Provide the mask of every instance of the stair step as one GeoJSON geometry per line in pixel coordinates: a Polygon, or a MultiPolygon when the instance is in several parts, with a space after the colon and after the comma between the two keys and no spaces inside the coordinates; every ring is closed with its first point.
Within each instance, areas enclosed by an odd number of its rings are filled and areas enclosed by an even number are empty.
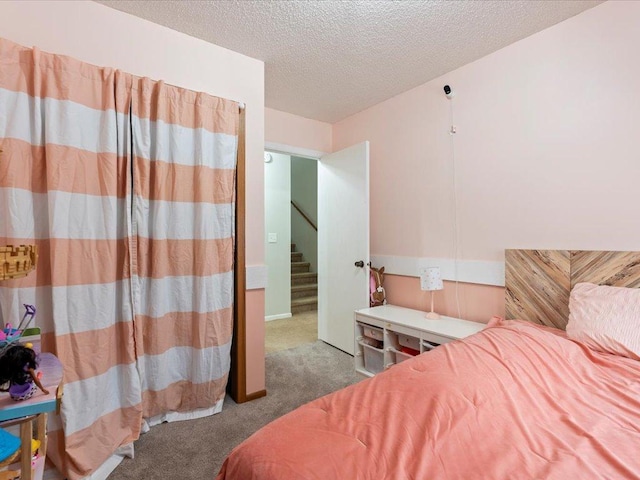
{"type": "Polygon", "coordinates": [[[296,299],[291,301],[292,306],[294,305],[296,306],[313,304],[317,304],[317,300],[318,300],[317,296],[311,296],[313,297],[308,297],[296,299]]]}
{"type": "Polygon", "coordinates": [[[310,262],[303,261],[303,252],[296,252],[296,247],[295,243],[291,243],[291,311],[293,314],[310,311],[316,311],[318,303],[318,294],[317,273],[310,272],[310,262]]]}
{"type": "Polygon", "coordinates": [[[291,286],[297,285],[308,284],[317,284],[317,273],[304,272],[306,273],[291,273],[291,286]]]}
{"type": "Polygon", "coordinates": [[[310,266],[310,262],[291,262],[291,272],[294,273],[300,273],[309,272],[310,266]]]}
{"type": "Polygon", "coordinates": [[[295,299],[291,301],[291,313],[298,313],[302,312],[307,311],[317,310],[317,296],[312,297],[307,297],[303,298],[295,299]]]}
{"type": "Polygon", "coordinates": [[[317,287],[318,287],[317,283],[308,283],[310,284],[292,285],[291,290],[291,300],[295,299],[307,297],[312,296],[317,296],[317,287]]]}
{"type": "Polygon", "coordinates": [[[294,285],[291,287],[291,291],[294,292],[300,292],[304,291],[317,289],[318,285],[317,283],[309,283],[307,284],[302,284],[294,285]]]}

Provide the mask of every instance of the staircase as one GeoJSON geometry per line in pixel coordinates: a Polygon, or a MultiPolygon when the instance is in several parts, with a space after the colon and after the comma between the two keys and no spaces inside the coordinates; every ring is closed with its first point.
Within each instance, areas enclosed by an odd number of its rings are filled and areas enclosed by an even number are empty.
{"type": "Polygon", "coordinates": [[[296,246],[292,242],[291,247],[291,314],[309,311],[313,311],[317,310],[317,273],[310,273],[310,263],[303,261],[303,252],[296,252],[296,246]]]}

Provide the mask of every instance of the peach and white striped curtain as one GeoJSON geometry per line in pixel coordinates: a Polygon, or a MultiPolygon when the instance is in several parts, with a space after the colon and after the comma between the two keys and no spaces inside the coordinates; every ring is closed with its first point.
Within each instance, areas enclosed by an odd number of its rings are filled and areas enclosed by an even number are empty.
{"type": "Polygon", "coordinates": [[[144,419],[155,421],[174,418],[182,412],[213,413],[221,408],[228,370],[232,327],[235,172],[238,118],[238,104],[59,56],[21,47],[0,38],[0,178],[0,245],[38,243],[40,255],[36,270],[27,277],[0,283],[0,321],[17,323],[24,302],[37,305],[36,323],[43,330],[42,349],[56,353],[64,365],[64,396],[60,418],[51,417],[48,455],[69,480],[88,476],[120,447],[137,440],[144,419]]]}
{"type": "Polygon", "coordinates": [[[235,177],[239,112],[238,103],[144,79],[133,79],[132,120],[134,180],[132,227],[136,246],[132,264],[132,280],[138,367],[142,381],[143,415],[154,423],[165,420],[165,413],[210,409],[212,414],[222,408],[230,361],[234,290],[233,261],[235,222],[235,177]]]}
{"type": "Polygon", "coordinates": [[[36,323],[43,330],[42,349],[57,354],[64,366],[64,400],[60,418],[50,426],[48,455],[68,478],[81,478],[107,459],[119,445],[129,443],[138,437],[141,420],[141,389],[135,357],[130,281],[127,201],[131,176],[127,148],[130,143],[128,123],[129,105],[125,76],[113,70],[101,69],[67,58],[47,54],[0,39],[0,155],[0,244],[38,243],[40,256],[35,271],[22,279],[0,283],[2,321],[14,323],[21,314],[23,302],[37,307],[36,323]]]}

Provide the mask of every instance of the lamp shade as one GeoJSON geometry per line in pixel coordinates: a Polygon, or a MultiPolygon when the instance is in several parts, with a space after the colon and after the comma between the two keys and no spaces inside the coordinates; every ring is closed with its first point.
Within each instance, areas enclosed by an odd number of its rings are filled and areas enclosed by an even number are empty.
{"type": "Polygon", "coordinates": [[[426,269],[426,286],[425,290],[430,291],[443,290],[443,283],[441,275],[440,268],[438,267],[430,267],[426,269]]]}

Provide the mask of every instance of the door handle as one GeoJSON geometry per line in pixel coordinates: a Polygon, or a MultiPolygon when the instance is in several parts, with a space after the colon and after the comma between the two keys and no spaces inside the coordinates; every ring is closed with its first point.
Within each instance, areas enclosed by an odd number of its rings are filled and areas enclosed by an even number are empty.
{"type": "Polygon", "coordinates": [[[357,267],[362,268],[364,267],[364,261],[360,260],[361,261],[356,261],[354,265],[357,267]]]}

